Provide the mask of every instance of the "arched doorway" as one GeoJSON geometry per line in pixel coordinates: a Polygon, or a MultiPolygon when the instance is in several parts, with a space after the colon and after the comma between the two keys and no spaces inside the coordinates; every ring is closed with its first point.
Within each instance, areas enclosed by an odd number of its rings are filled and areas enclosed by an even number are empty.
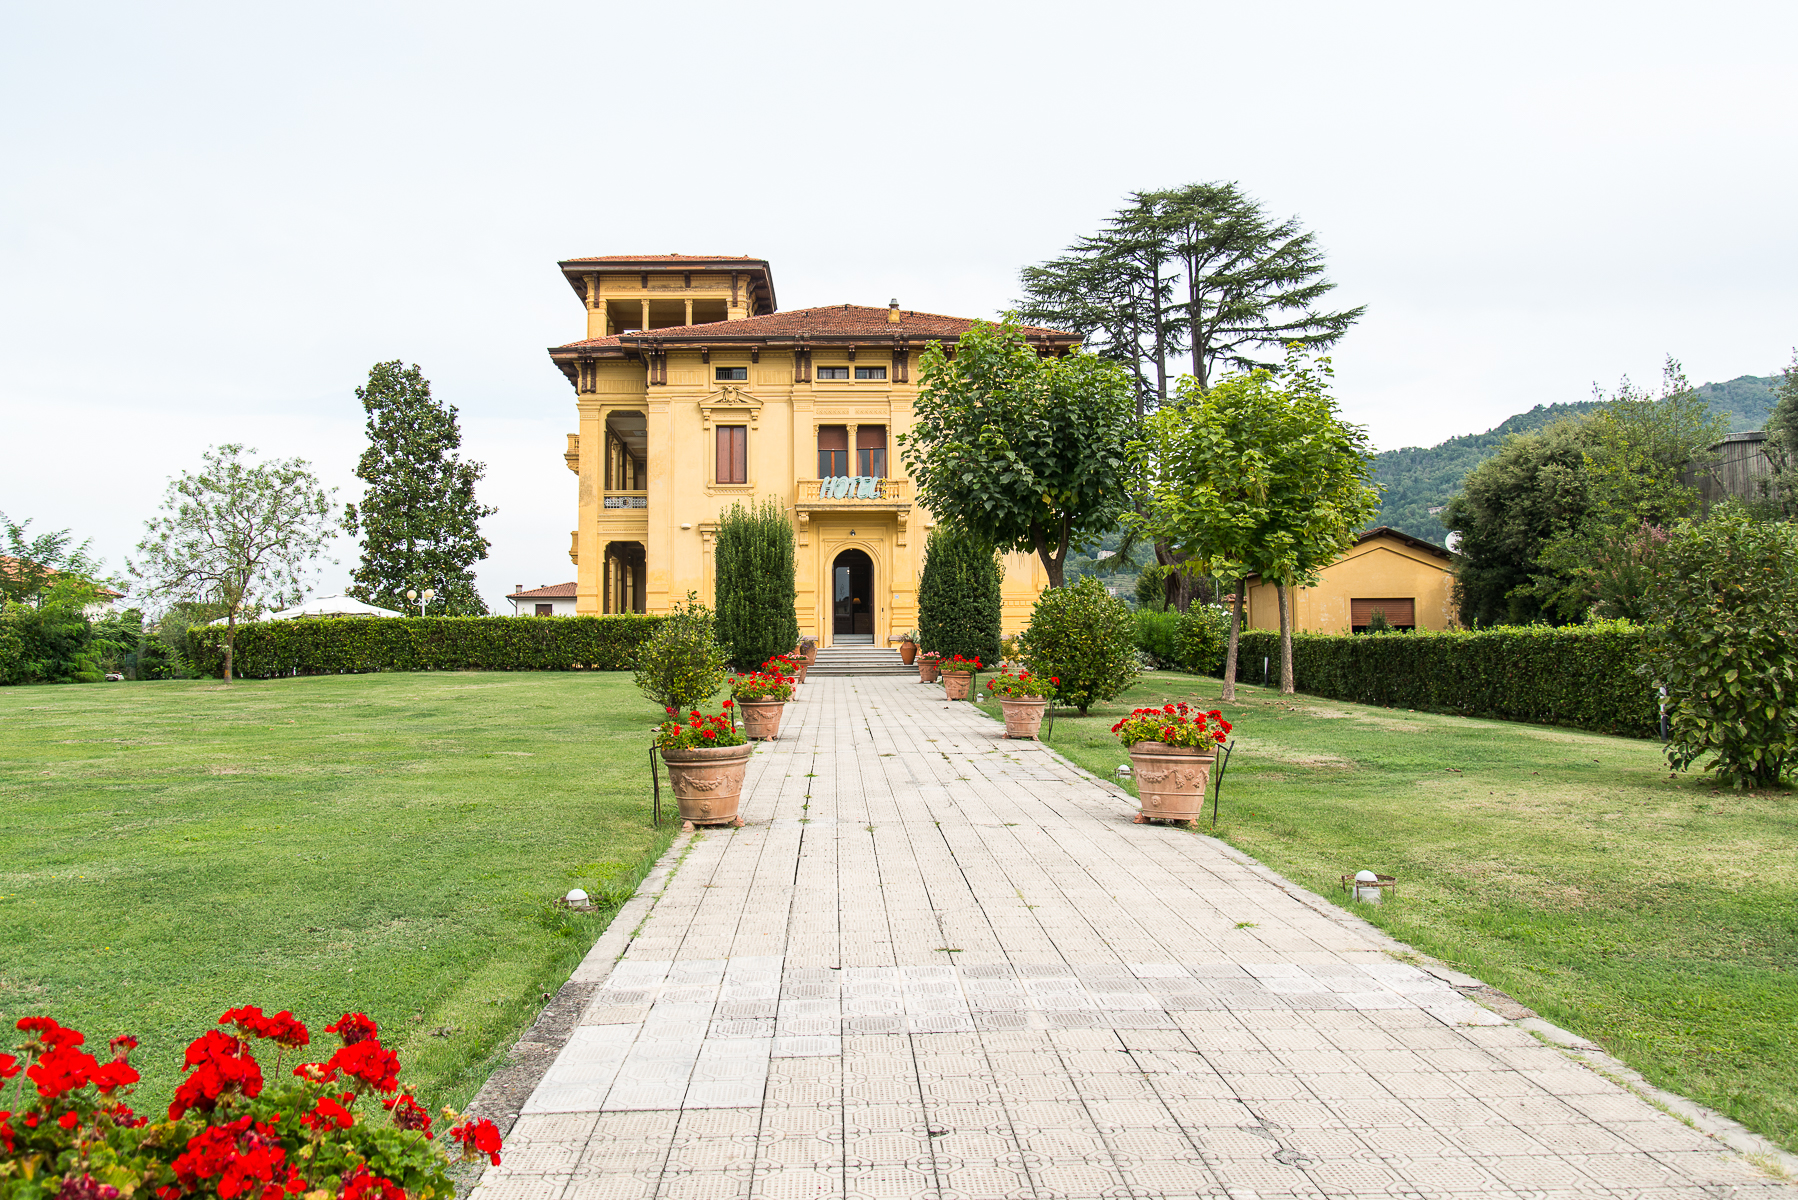
{"type": "Polygon", "coordinates": [[[847,549],[837,555],[832,565],[833,643],[872,644],[874,615],[873,596],[874,570],[871,558],[860,549],[847,549]]]}

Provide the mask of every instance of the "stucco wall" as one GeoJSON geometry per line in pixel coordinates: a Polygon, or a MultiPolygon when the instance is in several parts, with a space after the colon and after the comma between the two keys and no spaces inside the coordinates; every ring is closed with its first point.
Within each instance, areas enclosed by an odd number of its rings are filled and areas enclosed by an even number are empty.
{"type": "MultiPolygon", "coordinates": [[[[1418,629],[1446,630],[1458,626],[1452,598],[1453,574],[1449,560],[1411,546],[1395,536],[1378,535],[1358,545],[1320,573],[1320,583],[1316,587],[1295,589],[1292,608],[1295,629],[1311,632],[1342,633],[1350,630],[1350,601],[1354,598],[1413,598],[1418,629]]],[[[1277,629],[1279,625],[1276,587],[1256,580],[1250,585],[1244,623],[1251,628],[1277,629]]]]}

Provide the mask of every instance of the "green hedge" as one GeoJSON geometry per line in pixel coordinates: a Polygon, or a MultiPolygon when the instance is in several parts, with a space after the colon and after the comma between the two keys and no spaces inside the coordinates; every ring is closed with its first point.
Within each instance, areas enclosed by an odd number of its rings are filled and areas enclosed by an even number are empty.
{"type": "MultiPolygon", "coordinates": [[[[1574,727],[1629,736],[1658,736],[1658,693],[1637,670],[1644,659],[1641,629],[1624,621],[1569,627],[1511,626],[1472,631],[1389,633],[1356,635],[1294,634],[1293,655],[1296,688],[1301,692],[1362,703],[1574,727]]],[[[1266,630],[1248,630],[1241,633],[1237,680],[1260,685],[1266,658],[1269,681],[1278,682],[1281,662],[1278,633],[1266,630]]]]}
{"type": "MultiPolygon", "coordinates": [[[[497,617],[327,618],[255,622],[238,627],[233,673],[254,679],[291,675],[437,670],[626,670],[635,668],[638,650],[664,618],[627,614],[601,617],[497,617]]],[[[224,629],[207,625],[191,631],[191,662],[203,675],[222,676],[224,629]]]]}

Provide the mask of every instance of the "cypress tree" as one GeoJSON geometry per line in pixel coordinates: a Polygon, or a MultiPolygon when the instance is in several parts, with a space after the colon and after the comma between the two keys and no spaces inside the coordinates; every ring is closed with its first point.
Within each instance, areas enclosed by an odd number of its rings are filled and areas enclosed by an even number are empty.
{"type": "Polygon", "coordinates": [[[937,526],[929,535],[918,592],[920,646],[925,650],[947,656],[977,657],[983,664],[995,664],[1000,660],[1002,567],[995,550],[972,535],[949,526],[937,526]]]}
{"type": "Polygon", "coordinates": [[[407,367],[397,360],[372,366],[367,386],[355,391],[367,414],[368,445],[354,473],[368,485],[359,503],[346,506],[345,531],[361,538],[361,555],[349,593],[366,602],[416,614],[416,602],[406,601],[405,591],[433,589],[438,613],[446,615],[486,615],[487,609],[476,589],[471,565],[486,558],[490,543],[479,533],[479,522],[498,510],[476,502],[473,485],[484,475],[484,465],[459,459],[460,435],[456,408],[432,400],[430,386],[417,365],[407,367]]]}
{"type": "Polygon", "coordinates": [[[717,637],[737,671],[754,671],[774,655],[791,652],[800,640],[796,611],[796,570],[794,528],[780,505],[770,499],[750,507],[735,503],[723,514],[717,531],[714,554],[717,637]]]}

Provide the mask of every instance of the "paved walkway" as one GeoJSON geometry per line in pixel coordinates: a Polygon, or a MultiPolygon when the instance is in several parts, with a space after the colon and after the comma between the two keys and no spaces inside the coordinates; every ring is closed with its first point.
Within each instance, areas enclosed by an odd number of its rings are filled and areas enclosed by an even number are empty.
{"type": "Polygon", "coordinates": [[[1206,837],[1135,823],[1120,796],[1033,743],[1002,741],[997,724],[911,680],[856,677],[813,681],[787,710],[785,731],[753,758],[740,830],[698,834],[621,958],[591,956],[581,970],[604,982],[509,1135],[503,1166],[487,1172],[478,1200],[727,1200],[732,1197],[1000,1198],[1361,1196],[1706,1197],[1794,1196],[1719,1145],[1382,949],[1381,936],[1206,837]]]}

